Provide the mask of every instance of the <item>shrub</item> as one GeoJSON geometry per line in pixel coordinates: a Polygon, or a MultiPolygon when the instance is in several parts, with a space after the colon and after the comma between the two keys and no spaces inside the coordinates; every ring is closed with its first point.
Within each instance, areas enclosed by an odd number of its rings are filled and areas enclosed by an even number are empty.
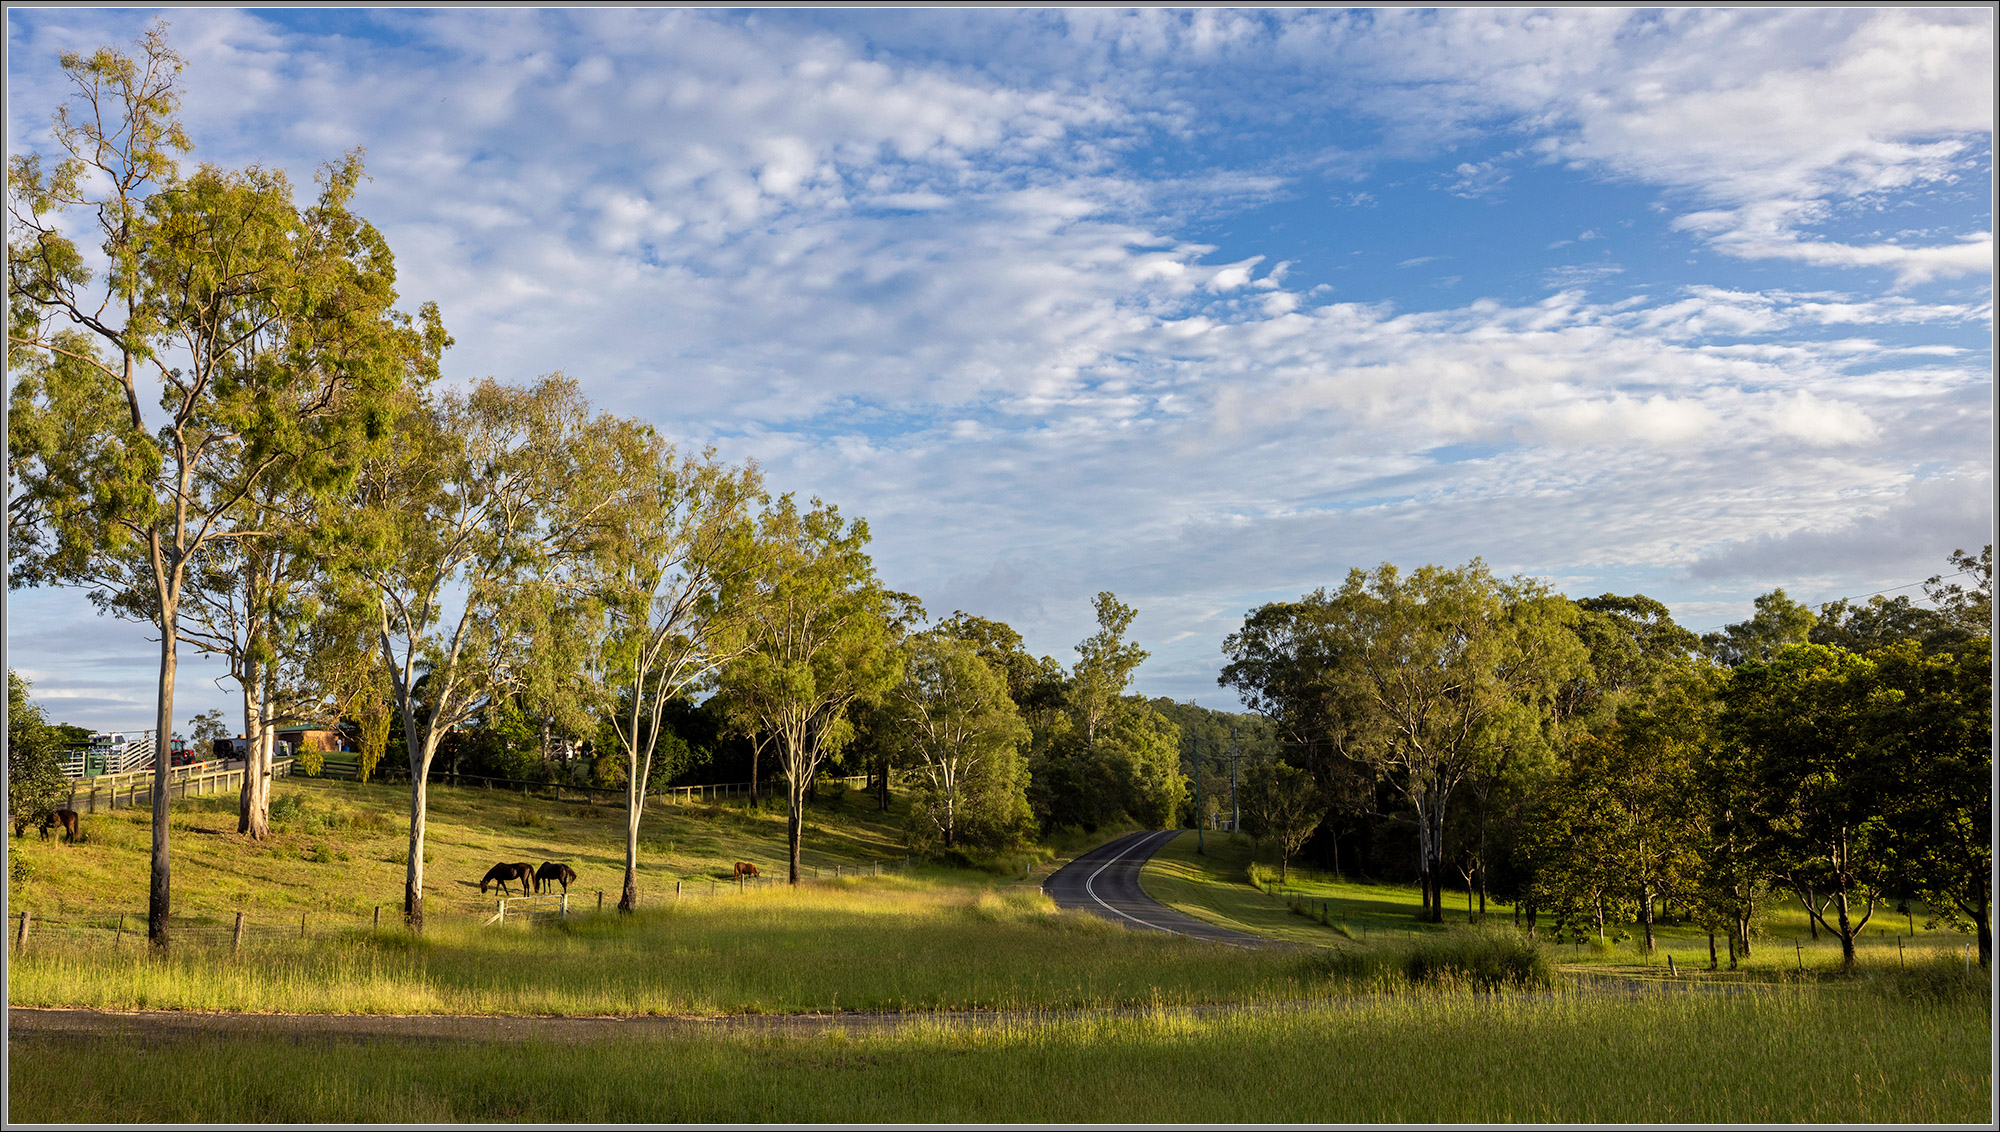
{"type": "Polygon", "coordinates": [[[518,827],[529,828],[553,828],[551,823],[536,811],[526,808],[517,809],[512,824],[518,827]]]}
{"type": "Polygon", "coordinates": [[[306,812],[308,805],[306,797],[298,792],[288,794],[277,794],[272,797],[269,807],[269,820],[274,823],[292,821],[299,818],[306,812]]]}
{"type": "Polygon", "coordinates": [[[324,864],[332,863],[335,859],[332,851],[323,842],[315,845],[310,850],[302,853],[303,859],[324,864]]]}
{"type": "Polygon", "coordinates": [[[19,895],[36,874],[38,870],[25,853],[17,849],[9,853],[9,886],[11,894],[19,895]]]}
{"type": "Polygon", "coordinates": [[[1486,990],[1502,986],[1539,987],[1553,984],[1552,968],[1541,947],[1524,936],[1506,929],[1452,931],[1416,941],[1403,955],[1400,966],[1406,978],[1413,983],[1462,983],[1486,990]]]}

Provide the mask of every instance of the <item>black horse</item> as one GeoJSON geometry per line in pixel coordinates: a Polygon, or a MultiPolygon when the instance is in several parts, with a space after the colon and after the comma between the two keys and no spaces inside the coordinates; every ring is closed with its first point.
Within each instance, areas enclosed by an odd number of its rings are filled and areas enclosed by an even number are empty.
{"type": "Polygon", "coordinates": [[[63,840],[73,842],[78,839],[80,814],[70,809],[55,809],[45,817],[40,827],[40,835],[43,840],[48,840],[52,832],[59,824],[63,831],[63,840]]]}
{"type": "Polygon", "coordinates": [[[540,893],[550,884],[559,884],[566,895],[568,884],[576,879],[577,874],[566,864],[546,862],[535,872],[535,892],[540,893]]]}
{"type": "Polygon", "coordinates": [[[517,880],[523,885],[524,895],[528,892],[534,876],[533,867],[527,863],[501,863],[493,866],[481,881],[480,890],[483,895],[491,884],[498,883],[504,895],[512,895],[507,887],[509,881],[517,880]]]}

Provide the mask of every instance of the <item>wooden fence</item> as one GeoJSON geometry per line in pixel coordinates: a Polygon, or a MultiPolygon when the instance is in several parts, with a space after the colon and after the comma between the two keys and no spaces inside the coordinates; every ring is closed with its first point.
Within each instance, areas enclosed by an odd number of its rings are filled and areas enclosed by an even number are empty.
{"type": "MultiPolygon", "coordinates": [[[[155,784],[155,769],[149,769],[99,776],[73,783],[66,808],[82,813],[95,813],[123,807],[150,805],[155,784]]],[[[215,761],[170,768],[168,774],[169,798],[241,790],[245,768],[230,768],[215,761]]],[[[296,760],[286,759],[273,762],[273,777],[290,777],[296,760]]]]}
{"type": "MultiPolygon", "coordinates": [[[[293,913],[270,910],[174,915],[170,935],[176,947],[241,950],[246,944],[256,947],[294,947],[303,942],[364,938],[372,932],[401,929],[401,900],[374,905],[371,911],[312,910],[293,913]]],[[[145,947],[147,925],[146,910],[70,909],[43,911],[10,907],[8,927],[14,953],[53,947],[145,947]]],[[[426,916],[431,922],[475,917],[484,924],[527,923],[606,912],[606,890],[502,898],[496,907],[482,898],[456,898],[426,886],[426,916]]],[[[671,897],[674,902],[723,897],[785,885],[783,875],[727,878],[708,873],[676,879],[671,897]]],[[[910,868],[910,856],[855,863],[802,867],[802,879],[809,881],[893,875],[910,868]]]]}

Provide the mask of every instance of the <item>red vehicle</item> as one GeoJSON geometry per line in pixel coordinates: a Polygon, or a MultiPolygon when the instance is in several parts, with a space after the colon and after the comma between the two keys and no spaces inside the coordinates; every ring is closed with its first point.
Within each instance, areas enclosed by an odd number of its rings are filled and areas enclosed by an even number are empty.
{"type": "Polygon", "coordinates": [[[196,751],[189,748],[173,748],[169,753],[170,757],[170,766],[177,766],[190,765],[201,761],[196,751]]]}

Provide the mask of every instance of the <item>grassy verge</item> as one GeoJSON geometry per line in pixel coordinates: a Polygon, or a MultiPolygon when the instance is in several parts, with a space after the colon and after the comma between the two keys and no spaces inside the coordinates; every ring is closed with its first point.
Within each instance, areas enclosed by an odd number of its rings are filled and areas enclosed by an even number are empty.
{"type": "MultiPolygon", "coordinates": [[[[1421,901],[1415,887],[1351,882],[1294,867],[1282,892],[1263,892],[1249,883],[1252,861],[1275,862],[1269,854],[1257,854],[1248,838],[1213,833],[1206,838],[1206,854],[1197,854],[1194,834],[1182,833],[1157,853],[1141,875],[1147,893],[1197,918],[1243,931],[1324,947],[1391,945],[1440,928],[1416,922],[1421,901]],[[1293,913],[1294,897],[1314,915],[1293,913]],[[1327,923],[1317,919],[1323,906],[1327,923]]],[[[1571,974],[1654,980],[1666,976],[1668,955],[1675,958],[1677,976],[1708,977],[1708,935],[1690,924],[1660,923],[1655,927],[1656,951],[1646,954],[1637,926],[1609,923],[1607,938],[1555,942],[1543,936],[1549,961],[1571,974]]],[[[1794,899],[1773,899],[1757,919],[1752,954],[1739,960],[1739,977],[1767,980],[1785,973],[1824,976],[1836,974],[1842,960],[1838,940],[1824,932],[1814,940],[1804,910],[1794,899]]],[[[1922,930],[1923,911],[1910,918],[1879,910],[1857,939],[1857,965],[1867,969],[1908,968],[1965,955],[1971,936],[1951,930],[1922,930]]],[[[1446,893],[1446,928],[1468,924],[1462,894],[1446,893]]],[[[1513,924],[1513,906],[1489,901],[1488,924],[1513,924]]],[[[1718,940],[1719,965],[1727,967],[1726,943],[1718,940]]]]}
{"type": "Polygon", "coordinates": [[[1162,1008],[1133,1016],[1010,1021],[966,1027],[919,1023],[888,1033],[803,1038],[726,1034],[553,1043],[338,1041],[281,1037],[188,1037],[132,1049],[126,1039],[56,1036],[10,1043],[8,1119],[16,1121],[288,1122],[1285,1123],[1573,1122],[1578,1123],[1984,1123],[1992,1113],[1987,997],[1914,1004],[1875,994],[1796,990],[1728,995],[1403,995],[1293,1011],[1248,1010],[1209,1016],[1162,1008]],[[89,1088],[76,1088],[76,1066],[89,1066],[89,1088]]]}

